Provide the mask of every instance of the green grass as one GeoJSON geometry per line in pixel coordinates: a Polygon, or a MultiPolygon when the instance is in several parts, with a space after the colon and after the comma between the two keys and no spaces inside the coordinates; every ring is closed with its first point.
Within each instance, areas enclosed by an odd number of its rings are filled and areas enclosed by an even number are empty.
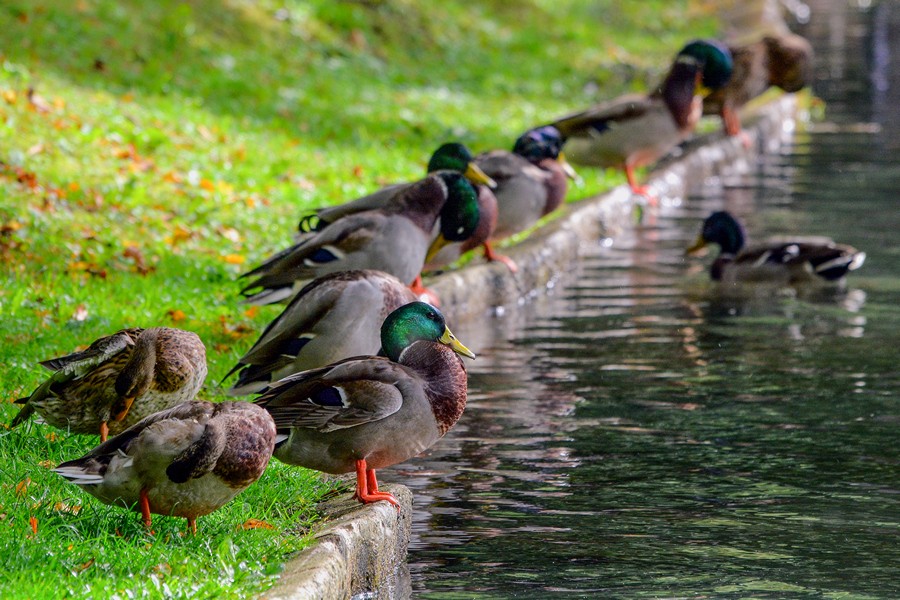
{"type": "MultiPolygon", "coordinates": [[[[556,0],[418,3],[413,0],[120,2],[113,0],[11,0],[0,6],[0,302],[3,374],[0,384],[0,419],[7,423],[17,409],[9,402],[32,391],[45,374],[36,364],[126,326],[172,325],[196,331],[208,345],[210,373],[202,398],[223,399],[218,382],[279,309],[247,310],[238,303],[235,276],[288,242],[298,217],[306,209],[349,199],[387,182],[421,177],[430,152],[445,140],[460,139],[476,151],[509,146],[521,131],[584,105],[659,81],[672,55],[688,38],[712,34],[716,23],[708,15],[687,12],[687,0],[635,2],[556,0]]],[[[31,424],[0,436],[0,592],[3,598],[76,596],[237,596],[266,585],[288,555],[305,542],[300,532],[315,518],[313,502],[330,488],[306,471],[277,465],[232,504],[201,520],[198,537],[183,537],[184,520],[157,518],[154,538],[144,533],[135,514],[97,503],[50,472],[47,467],[82,454],[97,441],[31,424]],[[238,526],[250,517],[267,520],[277,529],[245,531],[238,526]],[[38,535],[31,534],[30,516],[38,518],[38,535]]],[[[574,200],[621,182],[621,175],[583,169],[584,184],[571,193],[574,200]]]]}

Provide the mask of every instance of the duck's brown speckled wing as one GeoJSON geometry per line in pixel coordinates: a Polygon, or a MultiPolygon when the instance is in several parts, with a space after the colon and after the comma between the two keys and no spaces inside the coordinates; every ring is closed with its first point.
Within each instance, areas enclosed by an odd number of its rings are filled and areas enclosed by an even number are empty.
{"type": "Polygon", "coordinates": [[[380,420],[393,414],[399,410],[404,400],[403,388],[414,389],[416,376],[403,367],[385,358],[375,357],[358,357],[339,362],[324,368],[307,371],[286,378],[270,386],[255,402],[271,414],[279,431],[292,427],[314,429],[324,432],[351,427],[380,420]]]}

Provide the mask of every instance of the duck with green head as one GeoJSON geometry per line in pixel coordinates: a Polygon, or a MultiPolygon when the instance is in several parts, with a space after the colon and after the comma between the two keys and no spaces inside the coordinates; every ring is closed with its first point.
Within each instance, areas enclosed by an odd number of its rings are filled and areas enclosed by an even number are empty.
{"type": "Polygon", "coordinates": [[[36,412],[50,425],[77,433],[99,433],[103,442],[111,432],[114,436],[149,415],[193,398],[202,385],[207,373],[205,346],[195,333],[173,328],[156,327],[124,329],[94,341],[87,349],[39,363],[54,373],[30,395],[16,402],[25,405],[9,426],[16,427],[36,412]]]}
{"type": "Polygon", "coordinates": [[[711,266],[710,275],[713,280],[729,284],[744,283],[767,283],[783,285],[796,285],[812,283],[840,283],[849,271],[857,269],[863,264],[866,254],[850,246],[838,244],[826,238],[799,238],[795,240],[780,239],[774,242],[745,248],[745,235],[742,225],[727,211],[713,212],[704,222],[696,243],[686,250],[686,254],[695,254],[711,243],[719,245],[720,253],[711,266]]]}
{"type": "Polygon", "coordinates": [[[659,88],[648,95],[627,95],[584,111],[563,117],[553,122],[564,138],[566,155],[573,163],[593,166],[622,168],[634,193],[653,199],[645,187],[638,185],[633,170],[654,163],[691,134],[701,117],[702,99],[710,90],[722,87],[731,77],[732,59],[727,48],[719,42],[708,40],[697,40],[689,43],[679,52],[665,79],[659,88]]]}
{"type": "MultiPolygon", "coordinates": [[[[729,46],[734,62],[733,74],[727,84],[711,92],[703,101],[703,115],[717,114],[721,117],[726,133],[730,136],[742,136],[741,122],[737,111],[749,101],[762,94],[771,87],[777,87],[789,93],[797,92],[810,84],[812,79],[812,47],[804,37],[789,33],[768,35],[760,40],[740,46],[729,46]]],[[[745,146],[750,140],[745,137],[745,146]]]]}
{"type": "MultiPolygon", "coordinates": [[[[451,142],[443,144],[433,153],[427,166],[427,175],[440,171],[452,171],[464,175],[476,188],[479,194],[480,211],[487,216],[496,211],[496,201],[488,188],[494,188],[496,183],[482,171],[474,161],[474,157],[466,146],[460,143],[451,142]]],[[[338,219],[348,215],[374,209],[380,209],[389,205],[415,182],[388,185],[373,193],[343,204],[321,208],[302,218],[298,226],[297,242],[306,234],[321,230],[338,219]]]]}
{"type": "Polygon", "coordinates": [[[270,385],[256,401],[273,416],[279,435],[274,455],[281,461],[333,474],[355,472],[357,481],[356,498],[363,503],[385,500],[400,507],[392,494],[378,490],[375,471],[410,459],[433,445],[458,421],[465,407],[467,394],[467,374],[459,355],[475,358],[473,354],[452,335],[439,309],[421,302],[412,302],[393,311],[381,325],[381,340],[384,357],[366,356],[347,359],[325,367],[295,374],[270,385]]]}
{"type": "Polygon", "coordinates": [[[575,171],[566,161],[562,151],[563,139],[558,129],[552,126],[544,126],[527,131],[516,140],[512,151],[496,150],[480,154],[475,159],[476,164],[498,184],[493,193],[497,198],[498,212],[496,225],[489,241],[484,244],[485,257],[502,260],[515,272],[515,265],[510,259],[494,254],[491,244],[532,227],[541,218],[557,209],[563,202],[567,192],[568,179],[576,179],[575,171]]]}
{"type": "Polygon", "coordinates": [[[290,300],[307,281],[332,272],[362,269],[372,269],[387,272],[409,285],[418,278],[430,248],[435,241],[435,228],[439,230],[439,237],[453,241],[467,239],[477,228],[480,218],[476,191],[463,175],[450,171],[440,171],[408,187],[386,206],[344,216],[270,258],[260,266],[240,277],[253,279],[241,292],[248,296],[247,303],[266,304],[290,300]]]}

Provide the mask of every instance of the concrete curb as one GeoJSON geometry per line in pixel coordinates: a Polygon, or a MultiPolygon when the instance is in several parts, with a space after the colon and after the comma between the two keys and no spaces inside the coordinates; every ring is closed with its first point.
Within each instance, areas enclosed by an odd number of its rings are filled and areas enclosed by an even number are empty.
{"type": "MultiPolygon", "coordinates": [[[[348,497],[323,503],[324,524],[315,537],[315,542],[287,564],[278,584],[260,597],[270,600],[334,600],[354,597],[408,597],[409,590],[404,568],[411,527],[412,493],[403,485],[387,485],[387,489],[397,497],[402,506],[401,513],[384,501],[362,506],[348,497]]],[[[518,263],[519,271],[514,275],[502,264],[476,264],[432,278],[426,283],[441,298],[442,308],[450,323],[483,317],[493,307],[515,305],[538,293],[578,259],[586,245],[604,236],[613,237],[621,230],[635,226],[633,196],[624,184],[602,195],[565,206],[560,217],[538,230],[523,243],[503,250],[518,263]]],[[[745,118],[745,130],[754,144],[746,149],[738,138],[725,138],[719,133],[700,136],[689,143],[680,157],[668,160],[653,172],[647,183],[661,198],[684,197],[691,185],[724,174],[746,172],[755,164],[754,158],[760,151],[777,149],[792,126],[797,104],[793,96],[783,96],[757,109],[751,117],[745,118]]]]}

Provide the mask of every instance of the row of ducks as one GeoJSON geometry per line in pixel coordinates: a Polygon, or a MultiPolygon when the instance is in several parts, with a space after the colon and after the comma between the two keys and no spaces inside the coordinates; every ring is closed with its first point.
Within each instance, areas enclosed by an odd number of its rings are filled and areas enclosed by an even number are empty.
{"type": "MultiPolygon", "coordinates": [[[[731,50],[714,41],[693,41],[679,52],[664,82],[651,95],[628,96],[530,130],[517,139],[512,152],[493,151],[475,157],[461,144],[445,144],[433,154],[424,180],[391,186],[349,203],[320,210],[301,221],[294,244],[243,276],[253,280],[242,289],[250,303],[288,302],[286,307],[232,370],[239,378],[229,391],[231,395],[261,394],[252,402],[211,403],[193,400],[207,375],[204,343],[193,333],[171,328],[126,329],[96,341],[85,350],[40,363],[54,373],[27,398],[11,426],[19,425],[36,412],[46,423],[77,433],[100,433],[102,443],[83,457],[60,464],[55,471],[104,502],[138,510],[149,528],[152,513],[184,517],[196,532],[196,518],[216,510],[260,477],[273,454],[281,461],[330,473],[356,473],[356,498],[364,502],[397,500],[379,489],[374,471],[406,460],[429,448],[459,420],[466,403],[467,375],[461,358],[475,355],[454,337],[436,305],[419,301],[422,271],[452,263],[464,252],[482,246],[486,257],[516,269],[515,262],[494,252],[492,243],[528,228],[563,202],[572,172],[562,153],[564,147],[578,163],[623,167],[634,191],[646,193],[634,180],[633,169],[652,163],[692,133],[705,101],[707,111],[721,114],[728,134],[740,134],[735,109],[773,84],[794,92],[808,77],[809,47],[789,36],[731,50]]],[[[862,262],[861,252],[832,244],[789,243],[744,251],[742,227],[726,212],[707,218],[696,247],[717,242],[722,251],[712,268],[712,277],[732,282],[753,273],[777,272],[785,284],[816,276],[835,281],[862,262]]]]}

